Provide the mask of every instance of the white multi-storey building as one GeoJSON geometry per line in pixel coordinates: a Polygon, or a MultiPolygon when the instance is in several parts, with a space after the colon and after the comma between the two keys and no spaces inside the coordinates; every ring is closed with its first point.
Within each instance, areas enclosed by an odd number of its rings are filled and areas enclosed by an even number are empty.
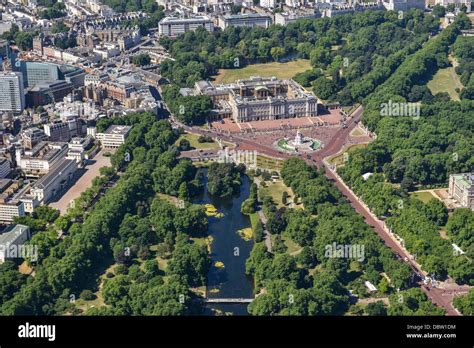
{"type": "Polygon", "coordinates": [[[16,217],[25,215],[24,205],[20,200],[16,199],[15,194],[18,190],[19,186],[18,182],[10,179],[0,179],[0,222],[11,222],[16,217]]]}
{"type": "Polygon", "coordinates": [[[55,143],[41,142],[32,149],[24,151],[24,153],[17,153],[17,161],[21,170],[25,172],[28,176],[36,176],[48,173],[51,167],[61,158],[65,157],[68,149],[67,143],[55,143]]]}
{"type": "Polygon", "coordinates": [[[130,126],[116,125],[112,125],[103,133],[96,133],[96,137],[100,142],[103,147],[108,148],[117,148],[125,142],[125,140],[129,133],[132,127],[130,126]]]}
{"type": "Polygon", "coordinates": [[[454,4],[456,10],[459,11],[460,11],[464,4],[466,6],[467,10],[467,12],[471,12],[471,8],[472,8],[471,4],[471,0],[435,0],[435,4],[438,5],[442,5],[440,6],[446,7],[450,4],[454,4]]]}
{"type": "Polygon", "coordinates": [[[48,202],[65,188],[72,179],[74,174],[77,169],[77,162],[73,159],[62,158],[53,166],[49,172],[34,183],[31,189],[31,193],[39,202],[44,204],[48,202]]]}
{"type": "Polygon", "coordinates": [[[449,198],[454,199],[459,207],[469,208],[474,211],[474,172],[471,173],[455,174],[450,175],[449,180],[449,187],[448,192],[449,198]]]}
{"type": "Polygon", "coordinates": [[[214,31],[214,25],[211,19],[207,16],[195,16],[197,17],[186,18],[166,17],[162,19],[159,23],[159,34],[161,35],[175,37],[185,33],[189,31],[194,31],[201,27],[210,32],[214,31]]]}
{"type": "MultiPolygon", "coordinates": [[[[13,247],[18,247],[22,245],[31,238],[30,230],[28,226],[24,225],[16,224],[18,225],[11,225],[7,226],[4,230],[0,232],[0,263],[3,263],[10,256],[9,251],[13,247]]],[[[13,254],[17,257],[21,256],[16,252],[13,254]]]]}
{"type": "Polygon", "coordinates": [[[218,24],[221,29],[225,29],[230,26],[242,27],[254,27],[259,26],[264,28],[268,28],[272,24],[272,20],[270,16],[263,14],[239,14],[235,15],[226,15],[218,17],[218,24]]]}
{"type": "Polygon", "coordinates": [[[425,0],[390,0],[386,1],[382,1],[384,6],[387,10],[400,11],[406,11],[410,9],[419,9],[424,10],[425,8],[425,0]]]}
{"type": "Polygon", "coordinates": [[[22,201],[14,200],[16,201],[4,202],[0,202],[0,221],[3,222],[11,222],[13,221],[15,217],[20,217],[25,215],[24,203],[22,201]]]}
{"type": "Polygon", "coordinates": [[[276,0],[260,0],[260,6],[266,8],[275,8],[276,6],[276,0]]]}

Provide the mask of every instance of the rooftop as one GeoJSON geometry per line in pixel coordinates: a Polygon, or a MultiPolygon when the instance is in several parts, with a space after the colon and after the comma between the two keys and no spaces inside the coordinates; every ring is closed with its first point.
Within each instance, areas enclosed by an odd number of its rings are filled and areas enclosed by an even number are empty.
{"type": "Polygon", "coordinates": [[[36,180],[35,184],[32,186],[37,189],[42,189],[47,187],[53,183],[71,163],[76,161],[72,159],[62,158],[53,166],[47,174],[43,176],[37,181],[36,180]]]}
{"type": "Polygon", "coordinates": [[[112,125],[103,133],[108,134],[120,134],[125,135],[130,131],[132,127],[131,126],[119,125],[112,125]]]}
{"type": "Polygon", "coordinates": [[[11,224],[13,225],[8,225],[4,230],[0,232],[0,245],[6,245],[12,243],[25,229],[29,229],[29,227],[28,226],[19,224],[15,225],[11,224]]]}

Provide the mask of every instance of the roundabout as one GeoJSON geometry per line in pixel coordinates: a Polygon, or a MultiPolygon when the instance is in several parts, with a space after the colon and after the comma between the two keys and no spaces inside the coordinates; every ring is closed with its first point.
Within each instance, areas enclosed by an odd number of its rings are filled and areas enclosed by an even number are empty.
{"type": "Polygon", "coordinates": [[[307,153],[315,151],[321,148],[321,141],[305,136],[301,133],[298,130],[294,139],[287,138],[287,137],[279,139],[274,143],[274,147],[281,151],[289,153],[307,153]]]}

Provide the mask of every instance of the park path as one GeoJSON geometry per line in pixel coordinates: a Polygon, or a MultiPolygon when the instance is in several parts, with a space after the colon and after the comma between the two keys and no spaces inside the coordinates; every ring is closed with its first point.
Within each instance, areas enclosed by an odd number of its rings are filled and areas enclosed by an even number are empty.
{"type": "MultiPolygon", "coordinates": [[[[258,209],[257,213],[258,213],[259,218],[262,223],[264,227],[264,241],[267,248],[267,251],[270,252],[272,251],[272,246],[271,235],[269,231],[268,231],[266,227],[267,219],[264,213],[261,205],[259,205],[257,209],[258,209]]],[[[261,181],[261,180],[255,176],[254,181],[259,188],[261,181]]]]}

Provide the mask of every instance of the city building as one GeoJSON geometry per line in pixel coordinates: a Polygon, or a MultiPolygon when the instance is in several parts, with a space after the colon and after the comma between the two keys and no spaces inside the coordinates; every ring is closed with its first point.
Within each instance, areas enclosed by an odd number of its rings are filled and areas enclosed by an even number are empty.
{"type": "Polygon", "coordinates": [[[93,52],[101,56],[103,60],[106,60],[113,57],[120,55],[120,48],[118,44],[114,43],[105,42],[100,46],[96,46],[93,50],[93,52]]]}
{"type": "Polygon", "coordinates": [[[109,77],[107,73],[103,73],[97,72],[95,73],[90,73],[85,76],[84,84],[86,87],[91,85],[93,86],[97,86],[106,81],[109,80],[109,77]]]}
{"type": "Polygon", "coordinates": [[[26,61],[20,60],[14,66],[14,71],[21,72],[23,76],[24,87],[27,88],[36,86],[37,84],[55,82],[61,80],[71,83],[76,87],[78,87],[84,84],[84,79],[87,73],[82,69],[76,66],[64,64],[58,64],[49,62],[33,61],[26,61]]]}
{"type": "Polygon", "coordinates": [[[242,122],[300,117],[306,117],[317,116],[317,98],[312,94],[307,92],[297,83],[293,80],[279,80],[274,77],[269,78],[255,77],[245,80],[239,80],[234,83],[223,85],[214,86],[211,82],[205,81],[196,82],[194,89],[194,94],[198,95],[200,94],[209,96],[212,100],[215,107],[220,117],[231,117],[237,122],[242,122]]]}
{"type": "Polygon", "coordinates": [[[38,179],[32,186],[31,193],[40,203],[45,204],[47,203],[66,188],[72,180],[74,174],[77,169],[77,163],[74,159],[61,158],[50,170],[47,174],[38,179]]]}
{"type": "Polygon", "coordinates": [[[43,130],[40,129],[35,127],[32,127],[22,131],[21,136],[22,144],[25,149],[31,149],[39,143],[44,140],[46,140],[47,137],[43,130]]]}
{"type": "Polygon", "coordinates": [[[384,5],[380,2],[369,2],[348,4],[344,2],[336,2],[332,4],[327,8],[320,8],[321,13],[323,17],[331,17],[348,14],[353,14],[358,12],[362,12],[370,10],[384,10],[384,5]]]}
{"type": "Polygon", "coordinates": [[[474,211],[474,172],[469,173],[457,174],[451,174],[449,178],[449,183],[448,194],[449,198],[454,200],[459,207],[468,208],[474,211]]]}
{"type": "Polygon", "coordinates": [[[20,113],[24,110],[25,106],[25,95],[23,83],[23,79],[21,74],[17,72],[10,72],[2,71],[0,74],[0,112],[7,112],[20,113]]]}
{"type": "Polygon", "coordinates": [[[188,31],[192,31],[196,30],[201,27],[210,32],[214,31],[214,24],[208,16],[195,16],[197,17],[186,18],[166,17],[162,19],[159,23],[159,35],[169,36],[173,37],[178,36],[188,31]]]}
{"type": "MultiPolygon", "coordinates": [[[[11,250],[10,248],[20,247],[22,245],[31,238],[30,229],[28,226],[19,224],[12,224],[7,226],[4,230],[0,232],[0,263],[2,263],[11,256],[9,251],[11,250]]],[[[12,254],[16,257],[21,256],[16,251],[12,254]]]]}
{"type": "Polygon", "coordinates": [[[222,15],[218,17],[218,26],[223,30],[230,26],[235,26],[242,27],[240,26],[249,27],[254,27],[259,26],[264,28],[268,28],[272,24],[272,20],[270,16],[263,14],[239,14],[235,15],[222,15]]]}
{"type": "Polygon", "coordinates": [[[2,157],[0,157],[0,178],[2,179],[8,176],[8,175],[11,171],[11,165],[10,161],[6,158],[2,157]]]}
{"type": "Polygon", "coordinates": [[[19,188],[19,183],[10,179],[0,179],[0,222],[4,223],[7,222],[12,222],[15,217],[21,216],[25,215],[24,205],[22,201],[16,199],[15,194],[19,188]]]}
{"type": "Polygon", "coordinates": [[[425,8],[425,0],[389,0],[387,1],[383,1],[383,5],[387,10],[400,11],[406,11],[410,9],[419,9],[424,10],[425,8]]]}
{"type": "Polygon", "coordinates": [[[45,174],[49,172],[51,167],[60,159],[65,157],[68,149],[67,143],[59,143],[61,142],[54,143],[42,141],[30,150],[25,150],[23,154],[20,149],[18,149],[17,158],[17,162],[21,170],[28,176],[37,176],[45,174]]]}
{"type": "Polygon", "coordinates": [[[56,142],[58,141],[63,142],[67,142],[69,141],[71,137],[70,135],[70,131],[68,123],[64,122],[56,122],[54,123],[45,124],[44,127],[44,132],[48,137],[50,142],[51,141],[56,142]]]}
{"type": "Polygon", "coordinates": [[[127,83],[123,83],[114,81],[106,81],[99,86],[99,88],[103,89],[106,97],[117,100],[123,102],[127,98],[129,98],[131,94],[134,90],[134,88],[131,84],[127,83]]]}
{"type": "Polygon", "coordinates": [[[97,133],[96,136],[99,141],[103,147],[108,148],[116,148],[123,144],[129,133],[132,127],[130,126],[116,125],[112,125],[103,133],[97,133]]]}
{"type": "Polygon", "coordinates": [[[275,13],[275,24],[279,24],[285,26],[290,23],[294,22],[301,19],[314,19],[315,17],[315,13],[313,12],[305,12],[301,13],[275,13]]]}
{"type": "Polygon", "coordinates": [[[464,5],[466,8],[466,12],[471,12],[472,4],[470,0],[435,0],[435,4],[438,5],[442,5],[440,6],[446,7],[451,4],[454,4],[455,10],[457,12],[461,10],[464,5]]]}
{"type": "Polygon", "coordinates": [[[73,83],[61,80],[51,82],[42,82],[37,84],[33,87],[29,88],[27,94],[26,99],[28,107],[36,107],[42,105],[46,105],[55,102],[61,101],[69,94],[73,91],[74,87],[73,83]]]}
{"type": "Polygon", "coordinates": [[[9,55],[9,41],[1,39],[0,40],[0,58],[3,59],[7,58],[9,55]]]}
{"type": "Polygon", "coordinates": [[[260,0],[260,6],[265,8],[269,8],[272,9],[276,7],[276,0],[260,0]]]}

